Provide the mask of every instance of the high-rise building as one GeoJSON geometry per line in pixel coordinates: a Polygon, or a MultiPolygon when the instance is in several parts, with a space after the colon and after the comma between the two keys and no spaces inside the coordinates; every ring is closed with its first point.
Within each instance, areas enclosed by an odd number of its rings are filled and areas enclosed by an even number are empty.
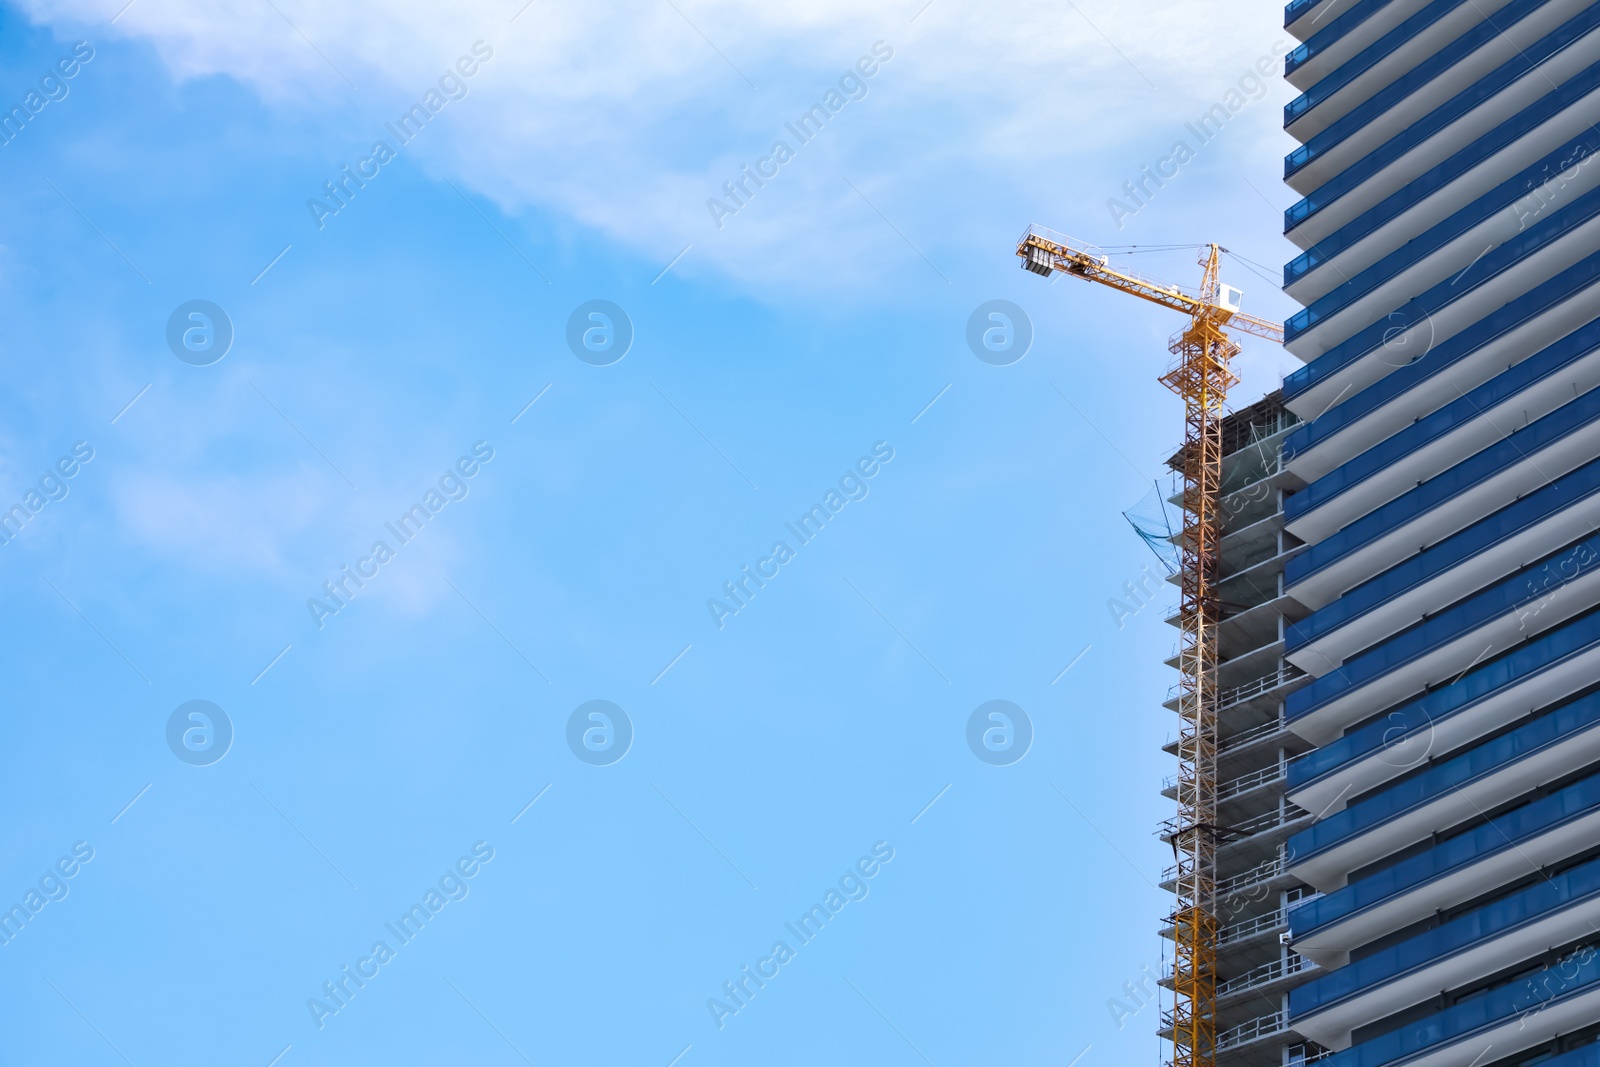
{"type": "Polygon", "coordinates": [[[1285,213],[1286,235],[1304,252],[1285,267],[1285,290],[1304,308],[1285,324],[1286,348],[1305,363],[1272,396],[1231,416],[1227,426],[1218,714],[1216,1064],[1231,1067],[1326,1061],[1333,1067],[1600,1067],[1600,440],[1600,15],[1600,3],[1581,0],[1293,0],[1285,24],[1301,45],[1286,58],[1286,78],[1302,93],[1285,108],[1285,128],[1300,144],[1286,159],[1286,182],[1302,199],[1285,213]]]}

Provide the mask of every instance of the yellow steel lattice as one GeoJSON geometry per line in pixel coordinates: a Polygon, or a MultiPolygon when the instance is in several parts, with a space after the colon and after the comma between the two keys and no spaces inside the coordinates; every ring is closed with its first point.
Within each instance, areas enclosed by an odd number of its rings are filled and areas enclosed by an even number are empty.
{"type": "Polygon", "coordinates": [[[1177,856],[1173,1009],[1169,1017],[1174,1042],[1173,1067],[1212,1067],[1215,1058],[1216,920],[1215,900],[1217,691],[1216,684],[1221,483],[1224,405],[1229,387],[1237,382],[1228,363],[1239,350],[1223,327],[1282,343],[1280,325],[1240,313],[1230,300],[1219,300],[1219,245],[1211,244],[1201,261],[1205,269],[1198,292],[1157,282],[1115,267],[1101,250],[1032,226],[1016,247],[1026,269],[1047,276],[1054,270],[1107,286],[1189,315],[1189,324],[1172,339],[1169,349],[1177,359],[1160,381],[1183,399],[1185,411],[1182,512],[1183,523],[1179,539],[1181,569],[1178,811],[1166,834],[1177,856]]]}

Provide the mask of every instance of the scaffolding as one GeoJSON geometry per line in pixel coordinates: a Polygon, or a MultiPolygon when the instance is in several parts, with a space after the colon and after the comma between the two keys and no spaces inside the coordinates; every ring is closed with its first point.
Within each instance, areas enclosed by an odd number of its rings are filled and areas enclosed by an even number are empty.
{"type": "Polygon", "coordinates": [[[1170,340],[1169,350],[1177,359],[1159,380],[1184,400],[1185,436],[1181,466],[1181,525],[1176,537],[1181,588],[1179,665],[1177,811],[1162,835],[1174,848],[1176,907],[1170,919],[1174,933],[1173,1008],[1164,1020],[1173,1033],[1173,1067],[1213,1067],[1219,1044],[1216,1028],[1217,973],[1216,849],[1223,832],[1217,824],[1217,628],[1220,618],[1219,580],[1225,404],[1229,388],[1237,382],[1228,364],[1240,350],[1224,327],[1282,343],[1281,326],[1239,312],[1239,293],[1219,279],[1220,245],[1202,246],[1200,264],[1205,268],[1197,292],[1112,267],[1104,251],[1041,228],[1030,226],[1016,246],[1025,269],[1046,277],[1054,271],[1096,282],[1186,314],[1190,322],[1170,340]]]}

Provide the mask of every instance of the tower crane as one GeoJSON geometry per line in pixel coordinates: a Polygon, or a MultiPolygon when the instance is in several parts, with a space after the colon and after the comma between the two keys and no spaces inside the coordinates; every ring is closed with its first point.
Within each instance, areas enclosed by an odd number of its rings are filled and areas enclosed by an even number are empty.
{"type": "Polygon", "coordinates": [[[1159,381],[1184,400],[1186,430],[1183,453],[1181,561],[1178,813],[1163,834],[1177,853],[1176,906],[1170,921],[1174,927],[1173,1008],[1169,1017],[1174,1043],[1173,1067],[1214,1067],[1216,963],[1215,851],[1223,829],[1217,825],[1217,629],[1221,607],[1216,589],[1220,559],[1223,407],[1229,387],[1238,382],[1228,363],[1241,350],[1228,334],[1230,330],[1282,343],[1282,326],[1239,311],[1240,292],[1219,279],[1220,245],[1202,246],[1199,262],[1205,269],[1197,293],[1109,266],[1109,257],[1098,248],[1032,225],[1015,248],[1024,268],[1046,277],[1054,271],[1107,286],[1185,314],[1190,321],[1170,340],[1169,351],[1177,358],[1159,381]]]}

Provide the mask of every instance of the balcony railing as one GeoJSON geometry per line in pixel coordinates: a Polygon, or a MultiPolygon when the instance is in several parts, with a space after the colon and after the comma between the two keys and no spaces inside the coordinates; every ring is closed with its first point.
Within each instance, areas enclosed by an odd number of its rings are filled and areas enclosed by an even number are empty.
{"type": "MultiPolygon", "coordinates": [[[[1294,805],[1285,803],[1282,808],[1267,811],[1244,821],[1220,828],[1225,835],[1219,843],[1225,846],[1311,818],[1311,814],[1294,805]]],[[[1189,828],[1189,823],[1178,815],[1162,821],[1155,832],[1164,841],[1169,843],[1189,828]]]]}
{"type": "MultiPolygon", "coordinates": [[[[1254,500],[1248,499],[1242,502],[1233,502],[1236,498],[1258,491],[1257,487],[1285,469],[1281,451],[1274,445],[1274,451],[1270,459],[1264,461],[1260,470],[1250,472],[1253,476],[1251,481],[1234,486],[1223,485],[1220,489],[1224,520],[1234,515],[1254,500]]],[[[1245,442],[1232,452],[1224,455],[1237,455],[1260,442],[1245,442]]]]}
{"type": "Polygon", "coordinates": [[[1284,910],[1280,909],[1245,921],[1222,928],[1218,933],[1217,947],[1224,947],[1256,936],[1280,927],[1287,927],[1287,916],[1284,910]]]}
{"type": "Polygon", "coordinates": [[[1280,732],[1286,729],[1284,721],[1280,718],[1265,723],[1221,740],[1218,745],[1218,754],[1224,753],[1257,740],[1280,732]]]}
{"type": "Polygon", "coordinates": [[[1251,790],[1283,780],[1286,764],[1281,761],[1225,783],[1218,791],[1218,800],[1225,800],[1251,790]]]}
{"type": "MultiPolygon", "coordinates": [[[[1283,761],[1279,762],[1231,780],[1219,786],[1215,799],[1222,800],[1230,799],[1245,792],[1282,780],[1286,774],[1286,765],[1283,761]]],[[[1162,791],[1173,788],[1177,784],[1178,776],[1170,775],[1163,780],[1162,791]]]]}
{"type": "MultiPolygon", "coordinates": [[[[1219,843],[1225,847],[1271,831],[1284,828],[1312,819],[1312,814],[1292,804],[1284,803],[1280,810],[1270,810],[1248,820],[1223,828],[1228,835],[1219,843]]],[[[1170,842],[1182,829],[1179,819],[1175,817],[1162,822],[1156,832],[1164,841],[1170,842]]],[[[1176,876],[1178,866],[1172,865],[1163,870],[1163,880],[1169,880],[1176,876]]],[[[1282,848],[1281,844],[1279,850],[1281,856],[1282,848]]],[[[1219,885],[1218,892],[1223,892],[1219,885]]]]}
{"type": "MultiPolygon", "coordinates": [[[[1259,472],[1251,471],[1253,477],[1251,481],[1235,485],[1224,485],[1219,489],[1223,510],[1222,518],[1226,520],[1253,501],[1236,502],[1236,498],[1252,492],[1264,482],[1285,470],[1281,448],[1277,448],[1271,459],[1264,462],[1259,472]]],[[[1163,497],[1168,504],[1176,508],[1182,509],[1185,492],[1185,482],[1181,473],[1174,473],[1166,479],[1163,497]]],[[[1225,456],[1232,456],[1260,442],[1247,440],[1234,449],[1223,452],[1225,456]]],[[[1158,482],[1158,492],[1162,490],[1158,482]]]]}
{"type": "MultiPolygon", "coordinates": [[[[1217,882],[1214,891],[1219,898],[1251,889],[1280,875],[1283,869],[1282,858],[1278,856],[1268,860],[1250,869],[1217,882]]],[[[1171,865],[1162,871],[1162,881],[1170,881],[1177,876],[1177,865],[1171,865]]]]}
{"type": "MultiPolygon", "coordinates": [[[[1286,727],[1283,719],[1272,720],[1236,734],[1230,735],[1220,740],[1217,747],[1218,755],[1223,754],[1256,741],[1284,731],[1286,727]]],[[[1172,746],[1176,744],[1169,733],[1165,746],[1172,746]]],[[[1176,776],[1169,776],[1165,781],[1169,784],[1176,776]]]]}
{"type": "MultiPolygon", "coordinates": [[[[1285,929],[1288,923],[1288,913],[1293,910],[1294,905],[1322,895],[1308,892],[1307,896],[1298,901],[1293,902],[1286,908],[1282,908],[1221,928],[1218,933],[1216,945],[1221,948],[1250,940],[1258,936],[1285,929]]],[[[1165,922],[1170,924],[1174,922],[1174,918],[1170,915],[1165,922]]]]}
{"type": "Polygon", "coordinates": [[[1287,1012],[1280,1011],[1253,1019],[1218,1034],[1214,1048],[1219,1053],[1255,1040],[1287,1031],[1287,1012]]]}
{"type": "Polygon", "coordinates": [[[1312,961],[1296,954],[1290,954],[1257,967],[1217,985],[1215,992],[1218,998],[1259,988],[1317,967],[1312,961]]]}
{"type": "Polygon", "coordinates": [[[1259,816],[1227,828],[1235,836],[1223,842],[1224,845],[1238,839],[1253,836],[1275,829],[1281,828],[1302,820],[1312,818],[1311,813],[1290,804],[1285,804],[1281,810],[1268,811],[1259,816]]]}
{"type": "Polygon", "coordinates": [[[1233,450],[1224,452],[1225,455],[1242,448],[1250,446],[1300,424],[1302,420],[1287,408],[1280,408],[1275,414],[1263,420],[1250,422],[1250,439],[1241,443],[1233,450]]]}
{"type": "Polygon", "coordinates": [[[1270,691],[1305,675],[1306,672],[1290,664],[1285,664],[1278,670],[1262,677],[1221,692],[1218,698],[1220,710],[1226,710],[1232,706],[1270,691]]]}
{"type": "Polygon", "coordinates": [[[1334,1050],[1324,1048],[1312,1042],[1305,1042],[1289,1046],[1288,1051],[1288,1067],[1305,1067],[1330,1057],[1336,1054],[1334,1050]]]}
{"type": "MultiPolygon", "coordinates": [[[[1266,693],[1304,676],[1306,672],[1290,664],[1284,664],[1278,670],[1240,685],[1220,691],[1217,697],[1219,711],[1225,711],[1238,704],[1266,693]]],[[[1181,695],[1182,682],[1170,686],[1166,697],[1169,701],[1181,695]]]]}

